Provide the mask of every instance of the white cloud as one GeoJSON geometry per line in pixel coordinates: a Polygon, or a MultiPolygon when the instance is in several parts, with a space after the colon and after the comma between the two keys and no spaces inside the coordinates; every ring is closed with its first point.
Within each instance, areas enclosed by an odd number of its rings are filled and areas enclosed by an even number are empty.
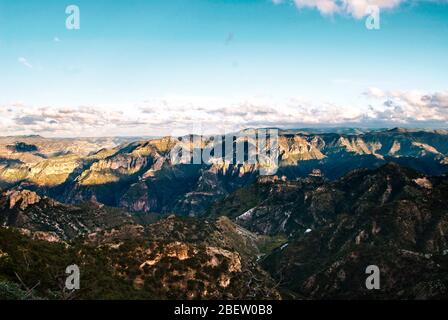
{"type": "Polygon", "coordinates": [[[26,58],[22,57],[19,57],[18,60],[18,62],[25,66],[25,67],[29,68],[33,68],[33,66],[28,62],[26,58]]]}
{"type": "Polygon", "coordinates": [[[55,135],[67,136],[104,135],[114,135],[118,128],[123,128],[124,131],[132,131],[134,127],[146,124],[138,119],[133,119],[128,117],[122,112],[87,106],[83,106],[75,108],[57,107],[38,107],[22,106],[14,108],[7,107],[11,111],[7,114],[3,114],[2,117],[8,120],[9,124],[4,130],[9,134],[45,134],[52,133],[55,135]]]}
{"type": "MultiPolygon", "coordinates": [[[[324,15],[343,14],[347,14],[359,19],[360,19],[368,15],[367,10],[368,6],[376,6],[380,9],[392,9],[409,0],[289,0],[294,2],[297,8],[301,9],[306,8],[318,9],[320,13],[324,15]]],[[[271,0],[275,4],[279,4],[285,2],[281,0],[271,0]]]]}
{"type": "Polygon", "coordinates": [[[341,9],[338,3],[340,1],[330,0],[294,0],[294,1],[296,5],[299,9],[304,8],[315,8],[319,10],[322,14],[327,15],[333,14],[339,12],[341,9]]]}
{"type": "Polygon", "coordinates": [[[378,88],[374,87],[370,87],[364,94],[369,97],[376,98],[381,98],[385,96],[385,92],[382,90],[378,88]]]}
{"type": "Polygon", "coordinates": [[[367,8],[370,6],[376,6],[380,9],[391,9],[397,7],[406,0],[344,0],[344,4],[343,7],[346,12],[359,19],[367,15],[367,8]]]}
{"type": "Polygon", "coordinates": [[[370,113],[370,117],[381,121],[412,124],[425,123],[438,123],[446,125],[448,122],[448,91],[441,92],[427,93],[419,91],[385,91],[375,88],[371,88],[365,93],[366,96],[377,100],[381,104],[371,108],[370,113]]]}

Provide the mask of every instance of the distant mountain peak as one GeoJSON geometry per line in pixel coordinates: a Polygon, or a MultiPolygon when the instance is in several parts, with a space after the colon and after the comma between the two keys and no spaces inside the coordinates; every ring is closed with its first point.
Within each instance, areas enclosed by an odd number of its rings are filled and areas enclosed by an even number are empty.
{"type": "Polygon", "coordinates": [[[417,130],[413,130],[401,127],[396,127],[394,128],[393,128],[389,130],[388,131],[388,132],[397,133],[405,133],[414,132],[417,130]]]}

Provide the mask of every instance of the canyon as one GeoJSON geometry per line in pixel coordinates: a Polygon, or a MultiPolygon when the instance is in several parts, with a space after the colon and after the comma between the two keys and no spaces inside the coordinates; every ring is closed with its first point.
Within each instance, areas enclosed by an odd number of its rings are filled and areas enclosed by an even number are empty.
{"type": "MultiPolygon", "coordinates": [[[[441,130],[413,130],[396,128],[387,130],[336,130],[329,132],[314,130],[278,130],[278,167],[274,175],[260,175],[259,164],[243,162],[231,164],[212,157],[210,162],[198,164],[173,163],[170,154],[179,140],[175,137],[124,140],[120,138],[88,139],[50,139],[34,136],[0,138],[0,297],[19,298],[25,296],[49,299],[300,299],[440,299],[448,297],[448,160],[448,132],[441,130]],[[65,267],[75,261],[83,271],[82,289],[70,296],[61,287],[65,267]],[[369,291],[365,286],[365,267],[378,264],[381,275],[381,289],[369,291]],[[31,293],[23,289],[23,283],[30,287],[40,283],[31,293]],[[23,282],[17,282],[17,273],[23,282]]],[[[182,139],[192,153],[214,146],[211,137],[203,137],[199,142],[188,135],[182,139]]],[[[248,154],[250,139],[233,139],[232,153],[239,148],[248,154]]]]}

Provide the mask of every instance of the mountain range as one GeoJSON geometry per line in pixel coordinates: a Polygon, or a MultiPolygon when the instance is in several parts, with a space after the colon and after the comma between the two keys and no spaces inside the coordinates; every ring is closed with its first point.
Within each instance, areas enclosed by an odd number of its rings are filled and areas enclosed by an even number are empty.
{"type": "MultiPolygon", "coordinates": [[[[179,140],[169,137],[139,141],[125,142],[121,139],[82,139],[60,140],[35,137],[0,138],[0,186],[7,188],[22,186],[65,203],[76,203],[91,201],[136,212],[167,214],[174,213],[182,215],[201,215],[213,202],[254,181],[258,174],[258,164],[241,163],[234,164],[218,161],[194,165],[173,164],[170,153],[179,140]]],[[[448,171],[448,133],[444,131],[415,131],[397,128],[392,130],[357,133],[309,133],[298,130],[279,131],[279,167],[275,175],[291,180],[316,174],[333,181],[358,168],[376,168],[390,161],[415,169],[429,175],[439,175],[448,171]]],[[[204,149],[215,143],[208,137],[204,137],[199,143],[189,136],[183,144],[193,152],[204,149]]],[[[248,144],[253,143],[243,136],[234,140],[235,147],[229,151],[235,153],[238,144],[248,144]]]]}
{"type": "MultiPolygon", "coordinates": [[[[174,163],[171,154],[179,140],[174,137],[149,139],[117,138],[50,139],[37,136],[0,138],[0,223],[0,298],[159,299],[441,299],[448,297],[448,132],[443,130],[416,130],[402,129],[366,130],[341,128],[336,130],[278,130],[278,167],[273,175],[260,175],[259,164],[246,161],[231,164],[213,155],[209,162],[198,164],[174,163]],[[61,286],[65,268],[72,260],[82,267],[86,285],[79,292],[69,293],[61,286]],[[369,290],[365,288],[366,268],[376,264],[381,272],[381,290],[369,290]]],[[[183,146],[193,153],[209,148],[216,142],[212,137],[185,136],[183,146]]],[[[234,135],[232,153],[223,155],[232,158],[239,147],[248,155],[252,141],[244,135],[252,128],[234,135]]]]}

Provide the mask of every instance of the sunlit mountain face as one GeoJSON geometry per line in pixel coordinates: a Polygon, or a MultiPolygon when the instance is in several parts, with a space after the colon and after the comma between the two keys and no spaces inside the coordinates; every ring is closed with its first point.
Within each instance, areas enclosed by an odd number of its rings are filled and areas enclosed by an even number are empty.
{"type": "Polygon", "coordinates": [[[448,54],[448,3],[443,0],[350,0],[132,1],[79,0],[72,4],[46,0],[37,2],[0,0],[0,129],[0,300],[46,299],[207,300],[448,299],[448,54]]]}

